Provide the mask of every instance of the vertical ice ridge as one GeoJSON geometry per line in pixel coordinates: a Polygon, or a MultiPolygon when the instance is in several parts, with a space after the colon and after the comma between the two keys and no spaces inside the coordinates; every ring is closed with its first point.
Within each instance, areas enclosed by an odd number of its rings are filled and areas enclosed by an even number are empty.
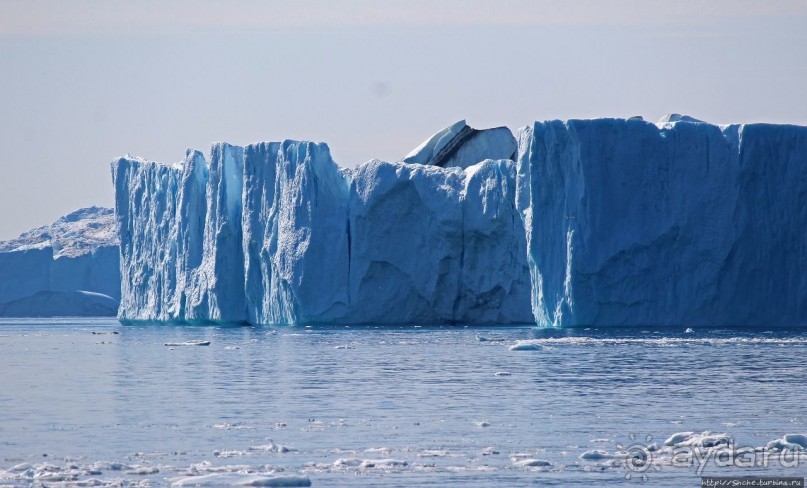
{"type": "Polygon", "coordinates": [[[794,271],[807,264],[807,244],[803,231],[807,223],[807,211],[800,200],[807,177],[807,128],[761,124],[720,127],[683,117],[656,125],[637,120],[608,119],[536,122],[531,131],[521,131],[519,163],[529,165],[518,173],[529,184],[519,185],[519,207],[528,194],[530,213],[525,221],[532,278],[532,304],[537,323],[562,326],[611,325],[757,325],[761,324],[796,325],[807,323],[807,300],[798,290],[807,290],[807,276],[794,271]]]}
{"type": "Polygon", "coordinates": [[[116,191],[115,205],[121,239],[121,305],[118,316],[124,320],[146,320],[169,321],[178,319],[174,306],[177,289],[176,284],[178,241],[176,237],[177,207],[182,170],[175,167],[125,157],[113,162],[112,168],[116,191]]]}
{"type": "Polygon", "coordinates": [[[244,269],[242,225],[243,148],[223,143],[212,146],[206,190],[206,211],[204,219],[203,256],[194,280],[191,301],[188,305],[186,319],[193,321],[207,321],[238,322],[246,320],[244,288],[244,269]]]}

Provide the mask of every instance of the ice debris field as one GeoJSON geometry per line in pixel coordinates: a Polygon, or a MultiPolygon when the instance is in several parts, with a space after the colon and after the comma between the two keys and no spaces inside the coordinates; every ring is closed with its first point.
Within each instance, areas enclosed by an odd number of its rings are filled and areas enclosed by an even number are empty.
{"type": "Polygon", "coordinates": [[[544,326],[709,324],[714,325],[804,325],[807,321],[807,204],[807,127],[761,124],[717,126],[674,114],[654,124],[637,118],[537,122],[512,134],[505,128],[474,130],[461,121],[437,133],[399,162],[370,161],[351,169],[339,167],[332,159],[327,144],[287,140],[240,146],[214,144],[209,159],[190,149],[182,163],[167,165],[124,156],[112,164],[121,247],[121,304],[118,317],[124,321],[245,322],[258,324],[417,323],[509,324],[534,322],[544,326]]]}
{"type": "MultiPolygon", "coordinates": [[[[215,464],[207,460],[182,467],[159,462],[164,453],[137,453],[133,456],[139,462],[131,463],[103,461],[85,462],[70,457],[35,463],[23,462],[0,471],[0,482],[15,486],[29,485],[44,486],[94,486],[103,487],[168,485],[178,487],[260,486],[265,487],[311,487],[311,476],[345,474],[364,477],[394,474],[425,474],[444,471],[457,473],[486,475],[513,470],[549,474],[630,470],[630,465],[641,466],[637,479],[646,471],[652,475],[663,469],[696,465],[698,459],[703,462],[719,453],[733,464],[747,462],[755,463],[757,458],[765,459],[765,466],[781,469],[807,461],[807,435],[789,434],[758,447],[737,448],[731,434],[687,431],[672,434],[664,442],[638,443],[613,450],[595,449],[585,451],[573,458],[568,451],[561,454],[568,459],[561,461],[541,458],[542,451],[512,453],[507,457],[498,449],[488,447],[469,457],[467,452],[451,451],[445,449],[401,450],[397,452],[385,447],[367,449],[362,452],[334,449],[315,454],[339,454],[358,457],[341,457],[332,462],[305,462],[301,469],[291,470],[271,464],[253,465],[245,463],[254,452],[272,453],[279,464],[284,453],[295,452],[293,448],[273,444],[250,447],[244,450],[213,451],[214,457],[227,461],[243,461],[235,464],[215,464]],[[396,454],[413,459],[375,457],[396,454]],[[506,462],[492,464],[492,458],[506,462]]],[[[609,444],[611,439],[592,439],[591,443],[609,444]]]]}

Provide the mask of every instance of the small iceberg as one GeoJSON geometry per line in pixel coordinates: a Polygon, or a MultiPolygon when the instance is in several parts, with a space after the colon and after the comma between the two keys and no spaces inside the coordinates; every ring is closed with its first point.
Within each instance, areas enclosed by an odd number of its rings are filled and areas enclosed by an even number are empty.
{"type": "Polygon", "coordinates": [[[589,450],[580,455],[580,459],[590,461],[597,461],[601,460],[614,459],[616,456],[605,451],[601,450],[589,450]]]}
{"type": "Polygon", "coordinates": [[[551,466],[550,462],[545,460],[528,458],[523,460],[513,462],[513,466],[518,467],[546,467],[551,466]]]}
{"type": "Polygon", "coordinates": [[[537,342],[533,340],[522,340],[515,342],[517,343],[509,347],[509,351],[524,351],[541,350],[541,346],[537,342]]]}
{"type": "Polygon", "coordinates": [[[793,452],[798,451],[803,451],[807,450],[807,435],[801,434],[786,434],[781,438],[770,442],[766,445],[766,449],[778,451],[789,451],[793,452]]]}
{"type": "Polygon", "coordinates": [[[269,476],[263,475],[246,475],[238,473],[216,473],[212,474],[199,476],[192,476],[172,479],[172,486],[178,487],[193,486],[209,486],[213,487],[224,486],[279,487],[310,487],[311,483],[310,478],[303,476],[287,475],[277,476],[273,475],[269,476]]]}
{"type": "Polygon", "coordinates": [[[197,340],[192,341],[178,342],[168,342],[163,345],[171,347],[186,346],[209,346],[211,343],[211,341],[197,340]]]}

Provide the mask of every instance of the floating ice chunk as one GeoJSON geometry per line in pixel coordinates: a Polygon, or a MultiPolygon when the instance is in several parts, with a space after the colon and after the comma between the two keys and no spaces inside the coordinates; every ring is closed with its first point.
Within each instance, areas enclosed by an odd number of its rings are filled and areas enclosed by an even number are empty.
{"type": "Polygon", "coordinates": [[[379,459],[375,460],[367,459],[362,462],[361,465],[362,468],[382,468],[399,467],[408,466],[408,462],[404,460],[390,459],[379,459]]]}
{"type": "Polygon", "coordinates": [[[361,465],[365,460],[358,458],[340,458],[333,462],[333,467],[356,467],[361,465]]]}
{"type": "Polygon", "coordinates": [[[801,434],[787,434],[782,438],[786,444],[795,446],[796,445],[800,446],[803,449],[807,449],[807,435],[801,434]]]}
{"type": "Polygon", "coordinates": [[[341,458],[336,460],[333,464],[334,467],[357,467],[362,469],[377,468],[386,468],[408,466],[408,462],[404,460],[390,459],[372,459],[350,458],[341,458]]]}
{"type": "Polygon", "coordinates": [[[283,475],[244,474],[236,473],[214,473],[214,474],[176,478],[172,479],[172,486],[180,487],[191,486],[215,487],[226,486],[278,487],[311,487],[311,481],[307,476],[283,475]]]}
{"type": "Polygon", "coordinates": [[[616,455],[607,452],[602,450],[589,450],[580,455],[580,459],[592,461],[605,460],[613,459],[617,457],[616,455]]]}
{"type": "Polygon", "coordinates": [[[807,450],[807,435],[801,434],[786,434],[781,438],[770,442],[766,445],[766,449],[770,450],[789,451],[803,451],[807,450]]]}
{"type": "Polygon", "coordinates": [[[118,462],[97,461],[91,465],[91,469],[102,470],[106,470],[119,471],[126,470],[131,468],[131,466],[118,462]]]}
{"type": "Polygon", "coordinates": [[[520,461],[514,461],[513,464],[516,467],[544,467],[551,466],[550,462],[545,460],[528,458],[529,459],[518,460],[520,461]]]}
{"type": "Polygon", "coordinates": [[[155,474],[159,472],[159,468],[152,466],[133,466],[127,470],[123,473],[130,475],[146,475],[155,474]]]}
{"type": "Polygon", "coordinates": [[[701,433],[683,432],[674,434],[664,441],[664,446],[683,447],[708,448],[723,445],[729,445],[733,443],[733,439],[730,435],[723,433],[717,434],[707,431],[701,433]]]}
{"type": "Polygon", "coordinates": [[[692,437],[696,433],[692,432],[680,432],[672,435],[667,439],[665,440],[664,445],[667,446],[674,446],[692,437]]]}
{"type": "Polygon", "coordinates": [[[163,345],[173,347],[182,346],[208,346],[212,343],[210,341],[198,340],[192,340],[194,341],[176,342],[168,342],[163,345]]]}
{"type": "Polygon", "coordinates": [[[516,344],[510,346],[509,350],[514,351],[542,350],[542,346],[534,340],[521,340],[516,342],[516,344]]]}
{"type": "Polygon", "coordinates": [[[269,444],[257,446],[252,446],[248,449],[255,451],[272,452],[281,453],[285,453],[289,452],[296,451],[296,449],[283,445],[277,444],[271,439],[267,439],[268,443],[269,444]]]}

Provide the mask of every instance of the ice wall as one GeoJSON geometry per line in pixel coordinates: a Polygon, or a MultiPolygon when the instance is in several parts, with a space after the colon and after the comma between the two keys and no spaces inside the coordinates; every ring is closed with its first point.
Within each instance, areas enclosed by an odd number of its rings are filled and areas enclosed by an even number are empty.
{"type": "MultiPolygon", "coordinates": [[[[237,322],[246,320],[246,310],[244,288],[244,256],[242,248],[242,204],[244,149],[221,142],[212,147],[208,178],[206,185],[206,199],[201,261],[191,283],[191,290],[186,290],[190,299],[186,307],[184,318],[191,321],[237,322]]],[[[198,235],[193,237],[189,236],[188,245],[197,245],[198,235]]]]}
{"type": "Polygon", "coordinates": [[[807,204],[807,128],[765,124],[714,126],[686,116],[671,115],[654,125],[637,118],[538,122],[519,131],[517,162],[501,159],[465,164],[479,156],[473,147],[510,155],[514,139],[494,129],[481,132],[480,144],[470,144],[474,133],[463,121],[437,133],[402,162],[371,161],[349,170],[338,168],[325,144],[293,141],[259,143],[244,147],[215,144],[208,164],[198,152],[189,152],[183,164],[168,166],[124,157],[113,165],[121,240],[122,299],[119,317],[124,320],[244,322],[272,324],[511,323],[536,322],[544,326],[693,325],[802,325],[807,323],[807,204]]]}
{"type": "Polygon", "coordinates": [[[514,192],[515,175],[513,162],[487,160],[465,170],[375,161],[361,166],[354,172],[350,198],[350,222],[351,248],[350,284],[351,311],[347,321],[414,323],[524,323],[530,321],[528,298],[529,285],[523,226],[515,209],[514,192]]]}
{"type": "Polygon", "coordinates": [[[532,278],[532,307],[538,324],[559,326],[614,325],[804,325],[807,321],[807,240],[804,230],[807,226],[807,127],[757,124],[719,127],[681,116],[663,119],[658,126],[639,120],[604,119],[539,122],[521,131],[518,170],[520,178],[517,201],[525,216],[532,278]]]}
{"type": "Polygon", "coordinates": [[[115,314],[120,296],[120,273],[118,243],[113,210],[104,208],[90,207],[75,211],[59,219],[52,224],[28,231],[16,239],[0,243],[0,316],[110,315],[115,314]]]}
{"type": "Polygon", "coordinates": [[[349,182],[331,158],[328,146],[321,143],[286,141],[250,145],[246,149],[244,163],[244,239],[247,305],[249,322],[274,324],[327,323],[344,316],[348,308],[347,279],[350,262],[348,224],[348,194],[349,182]]]}
{"type": "Polygon", "coordinates": [[[197,275],[204,257],[204,233],[207,211],[207,197],[206,192],[209,170],[201,153],[189,150],[183,164],[167,165],[126,157],[112,163],[113,180],[115,187],[115,207],[120,236],[121,280],[121,304],[118,317],[134,321],[183,321],[189,316],[207,318],[204,313],[200,314],[200,298],[206,295],[200,291],[200,283],[208,284],[197,275]]]}
{"type": "Polygon", "coordinates": [[[515,167],[513,161],[485,161],[465,169],[372,161],[350,171],[341,170],[332,159],[327,144],[288,141],[253,144],[242,149],[226,145],[215,145],[207,172],[200,154],[190,152],[184,164],[173,167],[124,158],[112,163],[122,240],[121,250],[124,287],[120,318],[126,321],[248,322],[269,324],[332,323],[523,323],[531,321],[525,235],[515,203],[515,167]]]}

